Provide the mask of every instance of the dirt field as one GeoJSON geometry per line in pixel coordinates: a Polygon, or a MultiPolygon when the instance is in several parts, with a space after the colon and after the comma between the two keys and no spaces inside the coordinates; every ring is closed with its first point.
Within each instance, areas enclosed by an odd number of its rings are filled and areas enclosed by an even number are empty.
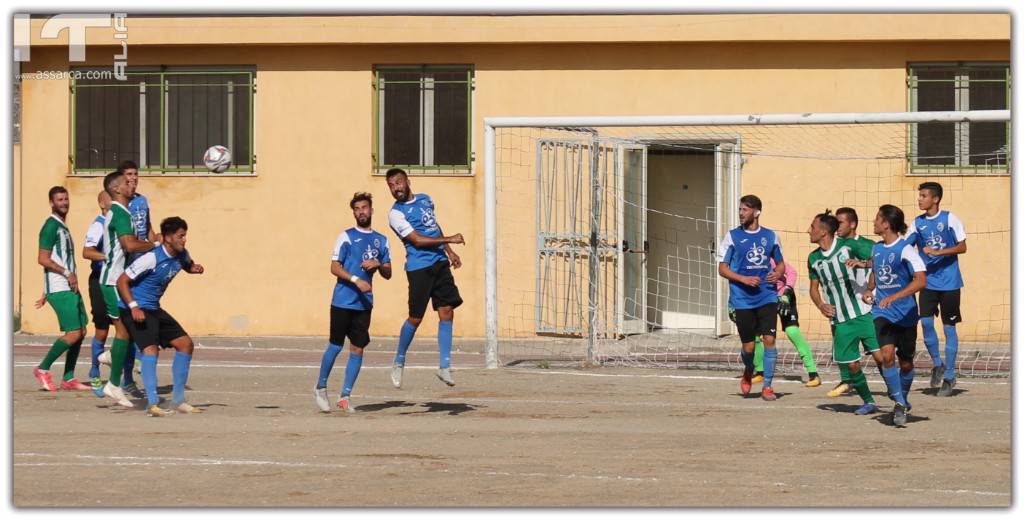
{"type": "MultiPolygon", "coordinates": [[[[793,379],[776,381],[777,402],[739,396],[737,373],[683,370],[523,368],[486,370],[476,352],[454,355],[456,386],[449,389],[433,376],[432,340],[413,347],[403,389],[393,389],[387,376],[393,345],[372,344],[354,393],[358,414],[318,413],[311,394],[323,348],[312,343],[277,346],[270,340],[256,346],[207,346],[196,351],[188,398],[206,413],[149,419],[141,406],[127,412],[86,392],[40,392],[31,370],[45,352],[44,346],[15,345],[13,389],[13,503],[15,507],[218,506],[707,506],[1008,507],[1011,503],[1011,412],[1009,379],[961,379],[953,398],[938,398],[918,380],[910,399],[914,407],[905,429],[891,426],[891,403],[876,372],[869,380],[884,413],[866,417],[854,416],[857,397],[826,398],[836,376],[828,373],[824,386],[809,390],[793,379]],[[101,492],[83,476],[123,493],[101,492]]],[[[347,352],[339,356],[328,390],[335,400],[342,381],[347,352]]],[[[165,353],[160,364],[161,395],[170,398],[170,356],[165,353]]],[[[87,360],[78,366],[80,378],[87,372],[87,360]]]]}

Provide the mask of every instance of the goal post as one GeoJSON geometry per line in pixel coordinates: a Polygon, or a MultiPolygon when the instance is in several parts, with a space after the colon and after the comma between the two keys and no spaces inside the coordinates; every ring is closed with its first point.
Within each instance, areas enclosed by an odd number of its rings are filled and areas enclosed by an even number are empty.
{"type": "MultiPolygon", "coordinates": [[[[1009,109],[985,111],[644,116],[491,117],[484,119],[485,283],[485,359],[488,369],[501,365],[503,343],[522,346],[516,357],[564,357],[589,362],[633,360],[641,364],[670,363],[686,350],[706,352],[715,347],[728,324],[721,302],[725,285],[717,276],[713,253],[722,234],[735,225],[735,199],[750,189],[740,189],[745,162],[754,161],[759,168],[751,168],[755,187],[769,186],[765,226],[783,229],[788,262],[806,272],[806,244],[800,243],[804,214],[794,208],[851,206],[861,210],[859,234],[873,237],[871,222],[879,203],[891,202],[904,208],[908,221],[918,214],[907,195],[908,187],[935,178],[948,185],[942,208],[958,212],[958,204],[968,204],[979,180],[1009,175],[1009,109]],[[681,165],[701,173],[684,183],[668,165],[681,165]],[[670,197],[697,201],[690,207],[656,205],[681,185],[670,197]],[[795,188],[790,201],[773,187],[781,182],[795,188]],[[828,185],[819,201],[812,196],[816,179],[828,185]],[[519,269],[503,285],[498,260],[504,269],[519,269]],[[536,285],[522,280],[527,274],[536,277],[536,285]]],[[[973,231],[1004,250],[1009,275],[1009,220],[966,221],[970,238],[973,231]]],[[[980,341],[1008,342],[1009,316],[986,319],[977,313],[974,338],[980,341]]],[[[994,297],[994,312],[1009,311],[1009,289],[994,297]]],[[[828,331],[820,319],[806,312],[812,337],[828,331]]]]}

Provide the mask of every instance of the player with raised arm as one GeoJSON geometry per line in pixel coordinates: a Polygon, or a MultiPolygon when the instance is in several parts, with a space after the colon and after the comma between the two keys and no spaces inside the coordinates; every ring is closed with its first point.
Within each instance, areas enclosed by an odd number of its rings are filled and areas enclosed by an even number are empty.
{"type": "Polygon", "coordinates": [[[112,201],[110,209],[105,216],[104,239],[107,256],[100,277],[100,283],[108,315],[115,327],[115,335],[111,349],[111,367],[109,380],[104,386],[104,395],[113,399],[122,406],[129,407],[134,406],[127,398],[120,387],[124,363],[130,344],[128,329],[122,321],[119,309],[119,298],[116,284],[125,267],[127,254],[150,251],[155,243],[139,240],[133,232],[130,215],[126,206],[130,190],[123,171],[118,170],[105,176],[104,181],[104,188],[111,197],[112,201]]]}
{"type": "Polygon", "coordinates": [[[105,216],[111,205],[111,198],[105,190],[98,193],[97,201],[101,213],[94,219],[87,231],[82,254],[83,258],[91,261],[91,270],[88,282],[88,288],[92,318],[95,330],[91,346],[91,365],[89,374],[93,392],[98,397],[103,398],[103,382],[100,376],[100,357],[103,353],[111,322],[108,316],[99,280],[106,256],[103,251],[105,246],[103,239],[104,234],[105,216]]]}
{"type": "Polygon", "coordinates": [[[122,321],[136,342],[142,345],[142,377],[146,392],[148,416],[163,417],[177,412],[188,413],[202,412],[185,401],[185,392],[194,347],[194,343],[177,321],[161,307],[160,300],[172,280],[182,270],[192,274],[201,274],[205,271],[200,264],[193,262],[185,248],[188,228],[187,223],[179,217],[169,217],[161,222],[161,245],[137,258],[117,278],[117,289],[121,299],[119,306],[122,321]],[[172,395],[172,410],[160,408],[157,387],[157,362],[160,348],[172,348],[176,350],[172,367],[173,386],[172,395]]]}
{"type": "Polygon", "coordinates": [[[318,381],[314,389],[316,403],[322,412],[330,412],[326,388],[329,375],[341,350],[345,337],[349,338],[350,352],[345,372],[345,378],[337,404],[340,409],[350,413],[355,411],[351,398],[351,393],[362,365],[364,349],[370,342],[369,329],[373,304],[372,281],[375,272],[379,272],[384,279],[390,279],[392,274],[390,251],[386,237],[372,229],[372,195],[364,192],[355,193],[349,204],[357,225],[341,232],[336,240],[331,258],[330,272],[336,279],[331,302],[329,343],[322,357],[318,381]]]}
{"type": "Polygon", "coordinates": [[[745,368],[741,378],[741,393],[750,393],[754,368],[755,337],[760,336],[764,345],[764,377],[761,396],[765,401],[773,401],[777,398],[772,387],[777,352],[775,347],[777,303],[776,282],[784,275],[784,261],[777,235],[774,231],[759,225],[759,218],[762,208],[762,201],[756,195],[745,195],[740,199],[739,216],[741,225],[731,231],[723,238],[718,251],[718,274],[729,281],[729,307],[734,310],[735,319],[741,342],[741,358],[745,368]],[[770,259],[774,259],[777,264],[773,269],[770,265],[770,259]]]}
{"type": "Polygon", "coordinates": [[[939,207],[943,194],[942,185],[936,182],[926,182],[919,185],[918,206],[924,213],[913,220],[907,232],[907,239],[918,247],[927,271],[927,286],[919,296],[920,320],[925,344],[933,363],[930,381],[931,388],[939,387],[938,396],[951,396],[956,383],[955,372],[958,343],[956,324],[963,320],[960,308],[961,289],[964,285],[958,262],[958,256],[967,252],[967,237],[963,224],[956,215],[939,207]],[[935,330],[934,319],[940,312],[945,338],[945,361],[940,354],[939,339],[935,330]]]}
{"type": "Polygon", "coordinates": [[[450,360],[453,332],[454,310],[463,303],[450,269],[462,266],[460,257],[451,249],[450,244],[465,244],[464,239],[460,233],[445,237],[437,220],[433,201],[427,194],[413,194],[407,173],[398,167],[386,171],[386,181],[395,202],[389,214],[389,224],[403,242],[407,252],[405,267],[409,284],[408,295],[409,316],[401,328],[399,342],[391,373],[392,384],[397,388],[401,387],[406,352],[425,313],[427,304],[430,300],[439,317],[438,333],[439,359],[438,378],[450,387],[455,384],[450,371],[450,360]]]}
{"type": "MultiPolygon", "coordinates": [[[[89,386],[80,383],[73,375],[88,320],[80,293],[74,256],[74,245],[66,220],[70,207],[69,193],[63,186],[53,186],[48,193],[48,199],[52,210],[40,230],[37,261],[44,271],[44,297],[56,313],[60,329],[64,334],[54,342],[41,362],[34,370],[34,374],[44,390],[54,392],[59,389],[53,383],[50,368],[59,356],[66,353],[64,372],[60,388],[66,390],[90,390],[89,386]]],[[[41,307],[41,302],[37,302],[37,308],[41,307]]]]}
{"type": "Polygon", "coordinates": [[[894,350],[900,364],[897,376],[895,366],[883,364],[883,376],[888,384],[891,378],[898,378],[904,401],[894,407],[893,423],[898,426],[904,425],[910,405],[907,399],[914,377],[914,357],[916,349],[918,312],[914,294],[926,287],[925,266],[914,245],[901,235],[907,230],[903,212],[898,207],[886,204],[880,207],[874,221],[874,232],[883,239],[872,247],[872,275],[874,279],[874,293],[867,293],[864,301],[872,305],[873,321],[883,357],[889,358],[886,353],[894,350]]]}

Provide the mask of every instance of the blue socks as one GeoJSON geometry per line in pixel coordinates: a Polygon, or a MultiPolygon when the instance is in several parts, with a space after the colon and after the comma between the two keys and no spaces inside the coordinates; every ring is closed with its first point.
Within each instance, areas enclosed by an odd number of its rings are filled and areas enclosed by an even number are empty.
{"type": "Polygon", "coordinates": [[[777,357],[777,349],[773,347],[765,347],[763,357],[764,376],[763,387],[771,388],[777,357]]]}
{"type": "Polygon", "coordinates": [[[438,327],[439,364],[439,368],[450,368],[451,352],[453,332],[453,321],[440,321],[438,327]]]}
{"type": "Polygon", "coordinates": [[[142,378],[147,397],[147,406],[159,405],[159,396],[157,392],[157,355],[141,355],[141,365],[142,378]]]}
{"type": "Polygon", "coordinates": [[[901,385],[905,401],[909,399],[909,394],[915,375],[916,371],[912,369],[908,372],[901,372],[900,375],[901,385]]]}
{"type": "Polygon", "coordinates": [[[958,349],[958,337],[955,325],[943,325],[946,342],[945,349],[946,358],[945,365],[946,368],[944,376],[945,381],[954,379],[955,375],[956,360],[958,349]]]}
{"type": "Polygon", "coordinates": [[[329,343],[322,357],[317,388],[326,388],[329,375],[334,365],[336,359],[342,349],[342,346],[331,343],[329,343]]]}
{"type": "Polygon", "coordinates": [[[904,397],[903,386],[898,366],[894,365],[888,368],[882,367],[882,375],[887,387],[888,393],[894,401],[906,407],[907,403],[904,397]]]}
{"type": "Polygon", "coordinates": [[[180,352],[175,352],[172,368],[173,382],[173,395],[172,400],[175,405],[185,402],[185,386],[188,378],[190,363],[193,356],[180,352]]]}
{"type": "Polygon", "coordinates": [[[89,377],[91,378],[100,376],[99,362],[98,358],[104,351],[104,342],[99,341],[98,339],[94,337],[91,344],[91,367],[89,373],[89,377]]]}
{"type": "Polygon", "coordinates": [[[749,353],[745,352],[741,346],[740,357],[745,367],[746,371],[753,372],[754,370],[754,352],[749,353]]]}
{"type": "Polygon", "coordinates": [[[394,361],[394,364],[404,366],[405,362],[406,353],[413,339],[417,329],[406,320],[403,324],[400,333],[399,343],[394,361]]]}
{"type": "Polygon", "coordinates": [[[140,350],[136,343],[132,342],[129,346],[124,362],[122,382],[122,387],[126,385],[134,383],[133,371],[136,357],[142,355],[140,350]]]}
{"type": "Polygon", "coordinates": [[[346,367],[344,385],[341,392],[341,397],[343,397],[351,395],[352,388],[358,376],[361,366],[363,360],[363,356],[350,351],[350,353],[346,367]]]}
{"type": "Polygon", "coordinates": [[[924,342],[932,361],[934,367],[943,366],[943,362],[940,355],[939,348],[939,340],[934,325],[934,317],[922,317],[920,320],[922,328],[924,342]]]}

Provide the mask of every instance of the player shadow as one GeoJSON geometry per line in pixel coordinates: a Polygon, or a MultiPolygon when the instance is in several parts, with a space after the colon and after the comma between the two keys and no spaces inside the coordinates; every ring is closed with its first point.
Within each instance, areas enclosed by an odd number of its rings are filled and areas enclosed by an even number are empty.
{"type": "Polygon", "coordinates": [[[851,414],[863,405],[860,404],[832,403],[824,403],[816,406],[820,410],[829,411],[839,413],[849,413],[851,414]]]}
{"type": "MultiPolygon", "coordinates": [[[[872,419],[886,426],[894,426],[892,418],[893,416],[891,412],[880,412],[873,415],[872,419]]],[[[917,415],[908,412],[906,420],[907,424],[911,424],[924,421],[930,421],[930,417],[917,415]]],[[[897,427],[898,428],[904,428],[907,426],[897,427]]]]}
{"type": "Polygon", "coordinates": [[[381,403],[359,405],[354,408],[358,411],[372,412],[399,407],[408,407],[415,406],[416,403],[400,400],[394,400],[381,403]]]}
{"type": "Polygon", "coordinates": [[[476,406],[470,405],[463,403],[450,403],[428,402],[420,405],[427,408],[427,410],[407,412],[401,412],[402,415],[431,413],[442,412],[447,412],[448,415],[459,415],[465,412],[476,410],[476,406]]]}
{"type": "MultiPolygon", "coordinates": [[[[921,390],[920,393],[931,396],[937,396],[939,388],[927,388],[921,390]]],[[[950,396],[951,397],[961,395],[959,394],[969,392],[966,389],[954,388],[950,396]]]]}
{"type": "MultiPolygon", "coordinates": [[[[752,392],[745,394],[740,393],[734,394],[739,396],[744,399],[761,399],[762,396],[760,391],[755,392],[753,390],[752,392]]],[[[780,399],[790,394],[790,392],[780,392],[776,391],[775,394],[778,399],[780,399]]]]}

